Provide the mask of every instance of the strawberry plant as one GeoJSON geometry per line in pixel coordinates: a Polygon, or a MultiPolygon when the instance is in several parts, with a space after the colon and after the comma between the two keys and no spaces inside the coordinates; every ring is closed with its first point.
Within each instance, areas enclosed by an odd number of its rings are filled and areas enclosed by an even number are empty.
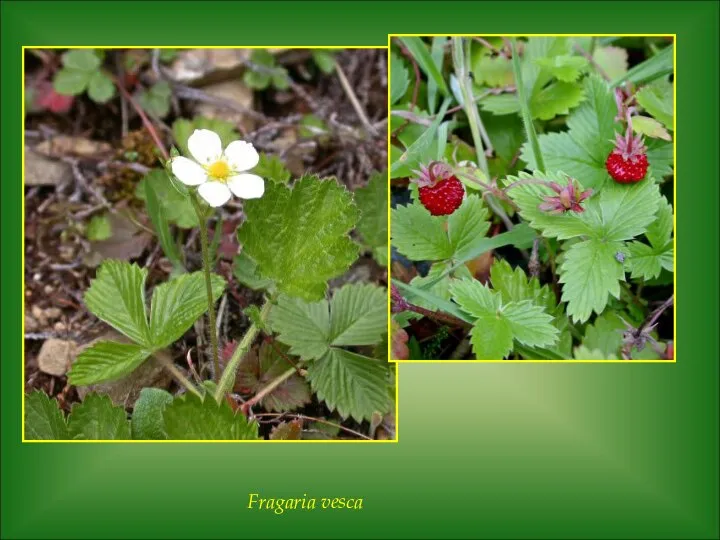
{"type": "Polygon", "coordinates": [[[615,38],[510,38],[478,37],[405,37],[394,40],[391,47],[391,147],[393,282],[393,349],[401,359],[556,360],[673,359],[673,266],[673,41],[661,38],[630,40],[615,38]]]}
{"type": "MultiPolygon", "coordinates": [[[[73,296],[92,330],[105,326],[105,333],[95,339],[81,339],[63,349],[73,358],[47,369],[67,383],[29,390],[25,396],[25,437],[46,440],[127,440],[386,439],[394,437],[395,369],[388,361],[387,269],[388,256],[387,173],[376,168],[384,163],[382,126],[387,116],[382,96],[366,127],[354,128],[348,118],[357,119],[354,93],[340,115],[307,89],[295,83],[290,72],[267,50],[229,51],[248,62],[243,76],[231,72],[233,87],[259,91],[295,88],[303,113],[309,105],[324,130],[310,133],[301,113],[272,119],[254,111],[263,121],[247,138],[240,135],[249,129],[221,116],[175,117],[162,132],[158,119],[182,111],[177,102],[186,94],[226,108],[228,101],[183,85],[158,63],[165,58],[159,50],[109,53],[116,65],[143,71],[143,82],[158,74],[165,78],[131,96],[119,76],[107,74],[104,55],[92,50],[66,51],[59,69],[56,56],[41,50],[42,77],[55,70],[56,91],[95,101],[106,76],[112,91],[103,94],[109,101],[117,86],[123,105],[134,108],[141,133],[151,143],[144,155],[115,152],[110,167],[125,167],[139,172],[121,205],[104,197],[97,176],[87,181],[76,158],[68,158],[78,182],[69,202],[78,204],[87,190],[101,205],[86,211],[83,243],[112,243],[117,234],[118,213],[125,212],[143,232],[129,235],[128,244],[140,244],[140,234],[152,237],[154,249],[104,257],[87,273],[86,287],[73,296]],[[294,141],[279,153],[276,138],[280,128],[312,149],[332,145],[331,160],[320,158],[313,170],[311,155],[293,153],[294,141]],[[111,391],[124,384],[130,391],[120,399],[111,391]],[[345,160],[339,165],[332,160],[341,153],[345,160]],[[160,378],[143,377],[160,371],[160,378]]],[[[337,77],[347,52],[335,50],[301,58],[306,81],[337,77]]],[[[343,70],[346,93],[354,92],[343,70]]],[[[178,73],[188,74],[184,63],[178,73]]]]}

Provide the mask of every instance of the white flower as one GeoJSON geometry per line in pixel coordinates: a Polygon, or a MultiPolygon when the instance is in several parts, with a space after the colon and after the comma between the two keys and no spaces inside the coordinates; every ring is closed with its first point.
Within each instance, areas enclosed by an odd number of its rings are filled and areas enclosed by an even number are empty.
{"type": "Polygon", "coordinates": [[[171,159],[171,168],[173,173],[180,181],[189,186],[198,186],[198,194],[212,207],[222,206],[229,200],[232,194],[244,199],[260,198],[264,192],[264,180],[259,176],[245,172],[256,166],[259,161],[259,156],[252,144],[239,140],[231,142],[223,151],[220,137],[214,131],[203,129],[196,129],[188,140],[188,148],[194,160],[184,157],[176,157],[171,159]]]}

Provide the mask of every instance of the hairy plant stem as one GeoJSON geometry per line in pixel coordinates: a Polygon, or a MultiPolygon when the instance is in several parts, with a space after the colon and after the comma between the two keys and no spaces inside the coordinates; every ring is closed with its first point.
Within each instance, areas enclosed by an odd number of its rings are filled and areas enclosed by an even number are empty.
{"type": "Polygon", "coordinates": [[[244,403],[243,402],[242,409],[247,416],[250,408],[259,402],[265,397],[272,392],[293,375],[297,373],[296,367],[293,366],[271,381],[264,387],[252,398],[244,403]]]}
{"type": "MultiPolygon", "coordinates": [[[[453,38],[453,59],[454,67],[463,99],[463,103],[470,127],[477,158],[477,164],[486,177],[490,178],[489,169],[483,143],[483,138],[488,139],[473,96],[469,67],[469,51],[465,51],[465,38],[453,38]]],[[[512,230],[513,224],[493,194],[491,193],[485,197],[488,205],[495,214],[500,217],[508,230],[512,230]]],[[[468,39],[467,46],[470,43],[468,39]]]]}
{"type": "MultiPolygon", "coordinates": [[[[260,327],[253,323],[247,330],[241,341],[235,350],[231,358],[225,368],[219,381],[215,395],[215,399],[219,402],[223,397],[227,393],[232,389],[239,364],[242,359],[248,351],[260,331],[260,327]]],[[[261,310],[260,316],[262,321],[265,321],[269,313],[272,304],[270,300],[266,300],[261,310]]]]}
{"type": "Polygon", "coordinates": [[[512,63],[517,92],[518,99],[520,103],[521,111],[527,139],[530,144],[537,168],[545,173],[545,166],[538,139],[533,122],[528,99],[526,95],[519,56],[517,52],[516,40],[511,38],[510,43],[512,58],[512,63]]]}
{"type": "Polygon", "coordinates": [[[208,307],[209,329],[213,363],[213,379],[217,382],[220,370],[219,362],[217,328],[216,330],[215,302],[212,291],[211,270],[211,264],[207,222],[202,209],[195,196],[191,196],[190,198],[196,212],[200,226],[200,234],[204,274],[205,278],[208,303],[208,307]]]}
{"type": "Polygon", "coordinates": [[[158,362],[174,376],[176,380],[190,392],[201,398],[202,398],[202,394],[197,389],[190,380],[186,378],[182,372],[176,367],[172,361],[161,354],[153,355],[153,356],[158,362]]]}

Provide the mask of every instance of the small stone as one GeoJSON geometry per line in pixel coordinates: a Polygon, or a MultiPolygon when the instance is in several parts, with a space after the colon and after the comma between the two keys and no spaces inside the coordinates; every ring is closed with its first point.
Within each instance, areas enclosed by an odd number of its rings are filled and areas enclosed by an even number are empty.
{"type": "MultiPolygon", "coordinates": [[[[253,106],[253,91],[249,88],[240,80],[229,80],[231,81],[222,82],[207,86],[203,90],[210,95],[233,103],[245,109],[251,109],[253,106]]],[[[197,114],[208,118],[219,119],[235,124],[241,124],[247,131],[251,131],[255,129],[255,121],[250,116],[218,104],[208,103],[199,103],[196,109],[197,114]]]]}
{"type": "Polygon", "coordinates": [[[170,77],[177,82],[200,84],[209,80],[227,79],[238,76],[244,69],[244,62],[250,57],[251,49],[191,49],[180,52],[170,67],[170,77]]]}
{"type": "Polygon", "coordinates": [[[44,310],[44,314],[47,319],[50,320],[54,320],[58,318],[62,315],[62,311],[58,308],[56,307],[52,307],[44,310]]]}
{"type": "Polygon", "coordinates": [[[25,176],[24,180],[26,186],[55,186],[73,181],[73,175],[71,166],[66,163],[47,158],[25,147],[25,176]]]}
{"type": "Polygon", "coordinates": [[[39,327],[37,322],[35,318],[28,314],[26,314],[25,317],[25,325],[24,323],[25,332],[33,332],[37,331],[39,327]]]}
{"type": "Polygon", "coordinates": [[[46,285],[44,288],[44,292],[47,296],[48,295],[54,292],[54,290],[53,286],[49,285],[46,285]]]}
{"type": "Polygon", "coordinates": [[[51,338],[44,342],[38,355],[38,365],[40,370],[45,373],[56,376],[63,376],[76,355],[77,345],[72,341],[51,338]]]}
{"type": "Polygon", "coordinates": [[[62,332],[67,330],[67,326],[62,322],[57,322],[53,327],[56,332],[62,332]]]}
{"type": "Polygon", "coordinates": [[[112,149],[111,145],[105,142],[91,140],[81,137],[75,137],[63,135],[58,135],[35,146],[34,150],[40,154],[50,157],[70,155],[74,155],[84,157],[97,157],[102,154],[110,152],[112,149]]]}

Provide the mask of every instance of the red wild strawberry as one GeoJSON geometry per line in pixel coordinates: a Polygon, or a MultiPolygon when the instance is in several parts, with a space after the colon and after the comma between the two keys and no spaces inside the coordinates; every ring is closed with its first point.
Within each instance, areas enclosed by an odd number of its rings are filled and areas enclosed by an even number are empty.
{"type": "Polygon", "coordinates": [[[647,173],[648,165],[646,153],[646,149],[641,136],[633,137],[631,125],[629,123],[625,137],[617,133],[615,147],[606,160],[606,168],[608,172],[614,180],[620,183],[634,183],[643,179],[647,173]]]}
{"type": "Polygon", "coordinates": [[[417,180],[419,188],[419,197],[422,204],[432,215],[436,216],[452,214],[461,204],[465,195],[465,190],[463,185],[453,173],[448,165],[438,162],[433,162],[427,167],[422,167],[417,180]]]}

